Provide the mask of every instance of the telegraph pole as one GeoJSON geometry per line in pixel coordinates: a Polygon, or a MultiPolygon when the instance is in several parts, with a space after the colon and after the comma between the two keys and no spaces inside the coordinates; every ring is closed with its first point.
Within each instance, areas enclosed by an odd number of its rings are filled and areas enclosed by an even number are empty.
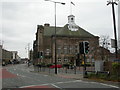
{"type": "Polygon", "coordinates": [[[56,55],[57,57],[56,53],[57,55],[56,48],[56,5],[57,3],[60,4],[65,5],[65,3],[61,2],[56,2],[51,0],[46,0],[44,1],[49,1],[54,3],[55,7],[54,6],[55,10],[55,74],[57,74],[57,60],[56,55]]]}
{"type": "MultiPolygon", "coordinates": [[[[116,60],[118,58],[117,45],[117,38],[116,29],[116,25],[115,14],[114,5],[119,5],[116,3],[117,2],[112,0],[107,2],[109,3],[107,5],[111,4],[112,5],[112,9],[113,19],[114,31],[115,43],[115,48],[116,60]]],[[[119,1],[120,0],[118,0],[118,1],[119,1]]]]}
{"type": "Polygon", "coordinates": [[[30,43],[28,43],[28,59],[30,59],[30,43]]]}
{"type": "Polygon", "coordinates": [[[30,59],[29,61],[30,57],[30,43],[28,43],[28,66],[29,68],[30,59]]]}

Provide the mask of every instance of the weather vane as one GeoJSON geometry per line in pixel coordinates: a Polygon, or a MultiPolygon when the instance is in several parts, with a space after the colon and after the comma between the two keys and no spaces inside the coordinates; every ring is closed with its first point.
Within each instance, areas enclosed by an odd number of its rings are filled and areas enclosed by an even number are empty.
{"type": "Polygon", "coordinates": [[[76,6],[75,5],[71,0],[70,1],[70,13],[72,16],[72,5],[76,6]]]}

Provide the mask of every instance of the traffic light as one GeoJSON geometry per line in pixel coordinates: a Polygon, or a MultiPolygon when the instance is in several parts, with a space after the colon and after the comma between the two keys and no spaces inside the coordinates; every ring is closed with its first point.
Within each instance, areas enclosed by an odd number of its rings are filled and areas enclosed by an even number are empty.
{"type": "Polygon", "coordinates": [[[80,54],[84,54],[84,44],[85,43],[81,42],[79,44],[79,52],[80,54]]]}
{"type": "Polygon", "coordinates": [[[86,55],[89,51],[89,42],[88,41],[84,41],[84,52],[86,55]]]}
{"type": "Polygon", "coordinates": [[[43,58],[43,52],[40,52],[40,57],[43,58]]]}
{"type": "Polygon", "coordinates": [[[80,42],[79,45],[79,53],[82,54],[87,54],[89,51],[89,42],[87,41],[82,41],[84,42],[80,42]]]}
{"type": "Polygon", "coordinates": [[[38,52],[38,58],[43,58],[43,52],[38,52]]]}

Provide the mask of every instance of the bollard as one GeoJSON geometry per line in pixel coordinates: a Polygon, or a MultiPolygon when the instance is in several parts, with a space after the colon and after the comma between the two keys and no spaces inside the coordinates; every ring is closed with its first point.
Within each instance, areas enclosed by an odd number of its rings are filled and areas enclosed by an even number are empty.
{"type": "Polygon", "coordinates": [[[74,66],[74,72],[75,70],[74,74],[76,74],[76,66],[74,66]]]}
{"type": "Polygon", "coordinates": [[[67,66],[65,70],[66,70],[66,74],[67,72],[67,66]]]}

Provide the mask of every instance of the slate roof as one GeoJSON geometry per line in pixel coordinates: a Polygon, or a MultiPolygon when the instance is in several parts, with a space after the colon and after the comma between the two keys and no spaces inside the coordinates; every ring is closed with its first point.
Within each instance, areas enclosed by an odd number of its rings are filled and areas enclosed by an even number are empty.
{"type": "MultiPolygon", "coordinates": [[[[94,37],[94,35],[88,32],[80,27],[79,28],[77,31],[72,31],[68,29],[68,24],[67,24],[63,27],[56,27],[56,35],[59,36],[69,36],[73,37],[71,36],[76,37],[94,37]]],[[[55,27],[51,26],[44,26],[44,36],[51,36],[55,34],[55,27]]]]}

